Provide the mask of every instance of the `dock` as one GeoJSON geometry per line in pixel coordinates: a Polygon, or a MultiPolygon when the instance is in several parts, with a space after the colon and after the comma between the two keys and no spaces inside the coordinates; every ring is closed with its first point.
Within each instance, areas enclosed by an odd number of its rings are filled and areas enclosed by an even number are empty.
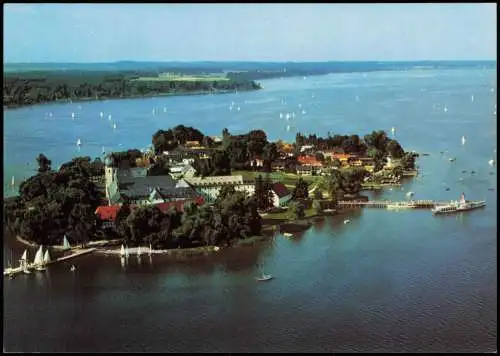
{"type": "MultiPolygon", "coordinates": [[[[45,266],[65,261],[84,255],[94,252],[97,249],[96,248],[80,249],[74,249],[70,251],[73,252],[69,255],[60,257],[49,262],[43,265],[45,266]]],[[[14,268],[7,268],[4,272],[4,276],[9,275],[15,275],[23,273],[23,268],[21,266],[14,268]]],[[[35,265],[32,263],[27,263],[27,270],[31,272],[35,270],[35,265]]]]}

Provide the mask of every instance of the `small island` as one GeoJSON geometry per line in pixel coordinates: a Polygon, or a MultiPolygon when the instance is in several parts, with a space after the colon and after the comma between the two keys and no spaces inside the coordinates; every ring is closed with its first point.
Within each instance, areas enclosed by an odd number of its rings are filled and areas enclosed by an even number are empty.
{"type": "Polygon", "coordinates": [[[330,135],[322,137],[297,133],[295,143],[269,142],[264,131],[254,130],[242,135],[233,135],[225,128],[220,137],[206,135],[194,128],[180,125],[170,129],[157,131],[152,137],[152,149],[142,151],[135,149],[109,153],[104,160],[79,157],[61,165],[60,170],[53,170],[51,160],[41,153],[37,158],[38,173],[21,183],[18,196],[4,200],[6,230],[25,243],[56,247],[62,245],[65,238],[72,245],[84,247],[123,244],[130,247],[151,246],[154,250],[171,251],[189,250],[212,251],[225,247],[249,243],[275,233],[278,228],[283,232],[309,226],[311,218],[334,213],[339,200],[357,199],[361,191],[375,185],[397,184],[402,177],[415,171],[416,154],[405,152],[397,141],[388,137],[384,131],[374,131],[361,138],[357,135],[330,135]]]}

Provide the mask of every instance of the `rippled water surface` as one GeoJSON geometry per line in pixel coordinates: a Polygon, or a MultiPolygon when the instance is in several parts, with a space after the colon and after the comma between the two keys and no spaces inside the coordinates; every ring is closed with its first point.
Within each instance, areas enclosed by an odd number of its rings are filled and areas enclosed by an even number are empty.
{"type": "MultiPolygon", "coordinates": [[[[7,195],[14,193],[9,186],[13,175],[17,181],[32,174],[37,154],[44,152],[56,167],[76,155],[101,156],[102,146],[107,150],[148,146],[155,130],[182,124],[195,126],[208,135],[219,135],[225,126],[233,133],[261,127],[273,139],[293,140],[296,132],[365,134],[374,129],[396,128],[396,137],[406,149],[430,153],[418,160],[422,176],[406,181],[403,188],[376,194],[374,198],[402,200],[410,189],[418,199],[455,200],[463,191],[468,199],[487,199],[488,207],[464,214],[438,217],[425,210],[393,212],[375,209],[353,211],[321,221],[293,241],[279,235],[258,245],[222,251],[217,255],[177,261],[164,256],[143,257],[139,262],[134,255],[123,268],[118,257],[88,256],[75,260],[77,271],[71,274],[68,264],[52,265],[47,272],[20,276],[4,282],[4,348],[8,351],[71,351],[270,352],[413,351],[419,352],[488,351],[496,350],[497,329],[496,218],[497,212],[496,169],[486,162],[496,157],[496,74],[494,70],[467,70],[386,72],[345,74],[263,81],[262,91],[214,96],[193,96],[42,105],[4,112],[4,188],[7,195]],[[263,272],[272,274],[277,278],[264,284],[253,279],[263,272]],[[288,123],[279,115],[296,112],[288,123]],[[79,153],[76,142],[79,137],[83,144],[79,153]],[[240,111],[228,109],[233,101],[240,111]],[[465,145],[461,145],[461,135],[468,137],[465,145]],[[341,223],[348,216],[352,224],[341,223]]],[[[24,248],[6,238],[3,260],[17,259],[24,248]]]]}

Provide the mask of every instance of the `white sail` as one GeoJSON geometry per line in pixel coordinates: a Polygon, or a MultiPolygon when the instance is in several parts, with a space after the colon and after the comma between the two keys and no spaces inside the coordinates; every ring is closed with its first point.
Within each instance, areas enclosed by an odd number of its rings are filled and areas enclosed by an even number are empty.
{"type": "Polygon", "coordinates": [[[75,117],[75,113],[71,113],[71,117],[74,118],[75,117]]]}
{"type": "Polygon", "coordinates": [[[27,250],[24,250],[24,252],[21,258],[21,260],[26,261],[27,261],[27,250]]]}
{"type": "Polygon", "coordinates": [[[150,243],[149,248],[149,255],[153,254],[152,253],[152,246],[150,243]]]}
{"type": "Polygon", "coordinates": [[[36,265],[41,265],[43,262],[43,246],[40,246],[40,247],[35,256],[34,263],[36,265]]]}
{"type": "Polygon", "coordinates": [[[16,185],[15,184],[15,178],[16,177],[12,176],[11,183],[12,186],[16,185]]]}
{"type": "Polygon", "coordinates": [[[79,139],[77,139],[77,146],[80,146],[81,144],[81,140],[79,139]]]}
{"type": "Polygon", "coordinates": [[[116,129],[117,127],[116,123],[113,124],[113,129],[116,129]]]}
{"type": "Polygon", "coordinates": [[[103,118],[103,112],[100,112],[100,118],[103,118]]]}
{"type": "Polygon", "coordinates": [[[465,135],[464,137],[463,135],[461,139],[462,145],[465,145],[466,141],[465,135]]]}
{"type": "Polygon", "coordinates": [[[110,113],[108,116],[108,120],[111,120],[112,116],[110,113]]]}
{"type": "Polygon", "coordinates": [[[129,254],[128,245],[125,249],[125,254],[128,258],[129,254]]]}
{"type": "Polygon", "coordinates": [[[48,248],[45,252],[44,258],[43,259],[43,263],[46,264],[50,262],[51,260],[49,252],[49,250],[48,248]]]}
{"type": "Polygon", "coordinates": [[[126,255],[125,254],[125,248],[123,244],[122,243],[120,254],[122,256],[126,255]]]}
{"type": "Polygon", "coordinates": [[[66,235],[64,235],[63,243],[63,247],[66,249],[70,249],[71,247],[67,239],[66,235]]]}

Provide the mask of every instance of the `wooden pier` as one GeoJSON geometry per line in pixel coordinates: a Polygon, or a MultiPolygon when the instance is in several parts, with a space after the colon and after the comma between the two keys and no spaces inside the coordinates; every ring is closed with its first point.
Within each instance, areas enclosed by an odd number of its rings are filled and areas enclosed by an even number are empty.
{"type": "MultiPolygon", "coordinates": [[[[74,249],[70,251],[74,252],[69,255],[60,257],[43,265],[46,266],[52,264],[69,260],[80,256],[94,252],[97,248],[90,248],[86,249],[74,249]]],[[[19,274],[24,272],[22,266],[14,268],[7,268],[4,272],[4,276],[8,275],[11,276],[19,274]]],[[[27,263],[27,270],[31,272],[35,270],[35,265],[32,263],[27,263]]]]}
{"type": "Polygon", "coordinates": [[[350,200],[345,201],[339,201],[338,204],[339,207],[357,207],[380,208],[387,208],[390,206],[398,206],[402,208],[432,209],[436,206],[441,206],[446,205],[451,203],[448,201],[420,200],[406,201],[394,201],[386,200],[370,201],[350,200]]]}

